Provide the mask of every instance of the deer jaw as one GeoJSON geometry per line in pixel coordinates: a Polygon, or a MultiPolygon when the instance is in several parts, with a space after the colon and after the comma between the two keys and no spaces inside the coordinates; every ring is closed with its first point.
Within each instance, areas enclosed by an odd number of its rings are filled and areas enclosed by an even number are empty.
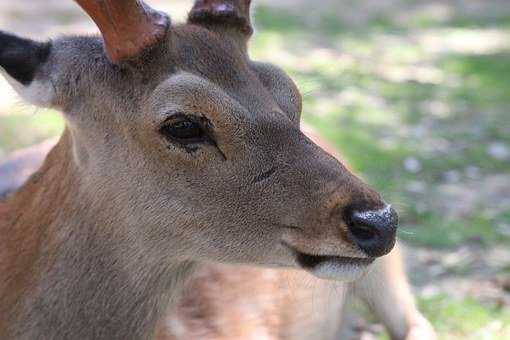
{"type": "MultiPolygon", "coordinates": [[[[231,7],[213,7],[221,1],[200,1],[188,24],[170,27],[163,36],[134,56],[131,49],[119,60],[104,51],[102,39],[94,37],[76,37],[57,39],[50,44],[48,54],[36,59],[27,59],[32,50],[49,47],[1,33],[0,38],[6,47],[0,51],[0,64],[17,83],[14,87],[23,96],[32,98],[31,84],[53,89],[44,93],[44,104],[63,110],[67,125],[67,131],[39,174],[9,203],[12,209],[0,228],[20,231],[1,239],[4,248],[2,272],[13,272],[0,289],[3,295],[12,287],[16,293],[1,298],[5,309],[17,305],[13,323],[19,327],[10,333],[30,338],[45,335],[103,338],[110,334],[122,339],[147,337],[164,303],[172,297],[196,262],[208,261],[305,269],[320,277],[351,280],[362,275],[374,258],[386,254],[393,246],[396,224],[393,217],[352,223],[356,212],[377,211],[386,206],[379,195],[306,137],[299,129],[301,98],[295,85],[283,72],[274,67],[249,60],[245,49],[249,33],[245,28],[248,21],[230,18],[218,9],[237,8],[234,0],[231,7]],[[18,70],[29,65],[35,70],[25,79],[16,78],[18,70]],[[12,248],[16,244],[30,253],[28,262],[18,262],[20,248],[12,248]],[[28,205],[31,214],[22,214],[28,205]],[[112,314],[116,322],[107,321],[112,314]]],[[[111,41],[105,38],[108,52],[116,49],[111,41]]],[[[0,319],[0,335],[9,322],[0,319]]]]}

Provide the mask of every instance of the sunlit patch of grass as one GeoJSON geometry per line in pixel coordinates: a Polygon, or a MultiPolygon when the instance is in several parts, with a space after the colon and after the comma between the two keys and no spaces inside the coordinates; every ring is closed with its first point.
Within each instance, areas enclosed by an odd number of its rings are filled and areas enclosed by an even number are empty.
{"type": "Polygon", "coordinates": [[[475,19],[467,17],[457,16],[453,17],[448,21],[444,23],[450,27],[469,28],[499,28],[497,29],[506,28],[510,28],[510,13],[501,12],[503,13],[492,13],[492,15],[483,16],[475,19]]]}
{"type": "Polygon", "coordinates": [[[453,219],[442,216],[431,212],[416,214],[412,217],[408,216],[407,219],[414,221],[414,227],[409,225],[404,225],[403,229],[408,232],[400,232],[400,237],[413,244],[435,248],[440,248],[457,247],[463,244],[470,243],[476,243],[482,246],[487,247],[493,244],[505,242],[510,245],[510,237],[501,233],[497,227],[497,219],[489,219],[476,211],[471,215],[466,217],[453,219]]]}
{"type": "Polygon", "coordinates": [[[440,339],[467,339],[488,339],[492,340],[506,339],[510,338],[510,311],[502,307],[487,304],[483,304],[473,299],[467,298],[463,300],[456,300],[444,295],[438,295],[430,298],[423,298],[419,300],[419,307],[432,323],[440,335],[440,339]]]}
{"type": "Polygon", "coordinates": [[[456,75],[460,78],[461,82],[457,88],[456,95],[463,99],[476,102],[479,105],[491,106],[495,104],[507,101],[510,88],[510,84],[503,75],[510,74],[510,51],[506,52],[500,52],[495,54],[483,55],[449,55],[442,60],[443,67],[452,74],[456,75]]]}
{"type": "Polygon", "coordinates": [[[48,110],[38,110],[38,112],[33,114],[20,114],[0,115],[0,151],[7,153],[17,149],[29,146],[42,141],[50,137],[56,136],[62,132],[64,124],[60,115],[54,111],[48,110]]]}
{"type": "MultiPolygon", "coordinates": [[[[481,339],[496,340],[506,339],[510,337],[510,311],[502,307],[487,303],[483,303],[472,298],[460,299],[453,298],[443,294],[439,294],[429,297],[422,297],[418,299],[418,305],[420,310],[431,323],[438,334],[440,340],[477,340],[481,339]]],[[[372,323],[379,322],[362,306],[355,305],[356,310],[372,323]]],[[[380,340],[389,340],[390,338],[385,330],[374,335],[380,340]]]]}
{"type": "Polygon", "coordinates": [[[271,8],[264,6],[258,6],[255,15],[256,26],[262,31],[276,31],[282,34],[296,32],[302,32],[306,24],[305,18],[294,13],[289,13],[288,11],[271,8]]]}

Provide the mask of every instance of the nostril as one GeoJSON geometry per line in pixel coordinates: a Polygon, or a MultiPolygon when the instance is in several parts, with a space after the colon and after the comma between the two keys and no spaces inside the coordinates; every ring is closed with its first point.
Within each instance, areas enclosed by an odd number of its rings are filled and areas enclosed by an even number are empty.
{"type": "Polygon", "coordinates": [[[351,228],[351,232],[356,239],[361,240],[368,241],[376,237],[376,232],[369,227],[362,225],[351,225],[350,230],[351,228]]]}
{"type": "Polygon", "coordinates": [[[368,255],[373,257],[385,255],[392,249],[395,243],[396,228],[398,223],[398,217],[394,209],[388,206],[379,210],[352,211],[348,214],[347,219],[348,228],[353,242],[368,255]]]}

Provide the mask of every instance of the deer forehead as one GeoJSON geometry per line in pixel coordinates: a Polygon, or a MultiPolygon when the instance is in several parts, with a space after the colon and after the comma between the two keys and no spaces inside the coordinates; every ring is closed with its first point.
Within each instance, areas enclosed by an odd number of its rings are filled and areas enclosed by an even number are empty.
{"type": "Polygon", "coordinates": [[[60,74],[58,88],[62,90],[61,94],[64,110],[73,111],[73,106],[78,105],[82,111],[85,102],[90,103],[89,108],[105,114],[119,112],[124,115],[128,112],[139,111],[142,104],[147,102],[157,112],[168,111],[173,106],[178,105],[191,111],[204,111],[214,116],[223,115],[234,112],[246,111],[253,115],[262,115],[268,112],[283,112],[280,103],[300,96],[298,91],[288,78],[282,81],[284,73],[268,71],[269,77],[286,91],[274,91],[262,82],[258,69],[240,49],[234,41],[203,28],[192,25],[182,25],[170,33],[151,53],[151,58],[142,59],[136,64],[137,68],[127,67],[122,68],[108,62],[103,54],[100,40],[95,38],[70,38],[59,41],[55,44],[53,59],[49,64],[53,64],[51,72],[60,74]]]}
{"type": "MultiPolygon", "coordinates": [[[[272,117],[280,115],[283,120],[285,116],[281,109],[266,89],[258,89],[258,92],[251,92],[247,89],[240,88],[235,91],[231,89],[226,89],[204,78],[188,72],[182,71],[172,75],[155,89],[148,100],[149,106],[149,111],[154,112],[163,117],[170,113],[177,112],[183,112],[200,115],[205,115],[210,119],[219,123],[251,121],[262,118],[272,117]]],[[[256,88],[261,86],[261,83],[256,86],[251,86],[256,88]]]]}
{"type": "MultiPolygon", "coordinates": [[[[185,71],[207,80],[209,84],[213,84],[219,87],[240,102],[247,98],[254,102],[258,102],[271,102],[273,98],[267,87],[263,85],[259,75],[250,59],[235,40],[227,36],[222,36],[203,27],[187,24],[177,28],[169,35],[169,39],[162,47],[168,51],[162,53],[161,64],[172,63],[173,71],[185,71]]],[[[279,77],[276,72],[273,77],[279,77]]]]}

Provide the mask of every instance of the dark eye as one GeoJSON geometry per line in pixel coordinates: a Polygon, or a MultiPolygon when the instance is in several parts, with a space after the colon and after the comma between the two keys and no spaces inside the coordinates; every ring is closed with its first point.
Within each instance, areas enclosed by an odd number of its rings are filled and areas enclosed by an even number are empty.
{"type": "Polygon", "coordinates": [[[186,117],[179,117],[170,119],[162,128],[161,132],[168,138],[181,143],[195,143],[204,141],[205,137],[204,129],[200,123],[190,118],[186,117]]]}

